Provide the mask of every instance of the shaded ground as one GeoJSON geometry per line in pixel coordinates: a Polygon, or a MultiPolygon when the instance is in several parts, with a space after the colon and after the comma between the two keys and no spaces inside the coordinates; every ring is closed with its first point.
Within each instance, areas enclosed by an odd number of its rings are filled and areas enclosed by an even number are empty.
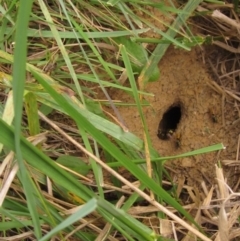
{"type": "MultiPolygon", "coordinates": [[[[232,107],[232,100],[227,97],[223,103],[222,95],[213,90],[209,85],[213,80],[212,76],[210,75],[206,65],[203,64],[203,57],[200,51],[194,50],[190,52],[170,48],[159,65],[161,72],[161,77],[158,82],[150,83],[146,86],[146,91],[154,94],[155,98],[151,97],[146,98],[150,106],[144,107],[144,111],[153,145],[159,152],[162,156],[166,156],[178,154],[209,146],[218,143],[222,143],[227,149],[219,153],[213,153],[187,158],[170,161],[167,164],[174,177],[180,177],[182,182],[191,186],[198,187],[203,180],[208,184],[213,185],[215,181],[215,165],[219,160],[236,158],[237,141],[240,127],[236,125],[232,127],[231,125],[237,118],[236,112],[232,107]],[[166,111],[173,105],[180,103],[182,116],[176,130],[168,140],[161,140],[158,136],[158,131],[159,123],[166,111]]],[[[140,121],[138,117],[136,108],[132,107],[122,107],[119,110],[131,132],[132,132],[142,137],[142,129],[140,121]]],[[[132,102],[131,98],[121,92],[116,98],[124,102],[132,102]]]]}

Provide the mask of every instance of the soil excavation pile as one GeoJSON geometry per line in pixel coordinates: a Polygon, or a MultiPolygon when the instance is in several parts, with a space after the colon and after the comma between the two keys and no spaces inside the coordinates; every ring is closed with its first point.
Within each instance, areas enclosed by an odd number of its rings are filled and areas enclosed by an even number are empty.
{"type": "MultiPolygon", "coordinates": [[[[236,151],[239,132],[238,125],[232,125],[237,118],[237,112],[232,107],[232,100],[212,88],[213,78],[208,69],[206,64],[203,63],[203,58],[201,52],[196,50],[189,52],[182,50],[170,48],[162,60],[159,64],[161,75],[159,81],[147,84],[146,91],[154,94],[154,97],[145,97],[149,104],[147,107],[143,107],[153,145],[159,152],[161,156],[168,156],[187,152],[212,145],[218,143],[223,143],[226,149],[218,153],[212,153],[170,161],[166,164],[176,181],[180,178],[183,183],[197,188],[203,180],[210,185],[215,184],[215,164],[219,161],[236,159],[236,151]]],[[[140,120],[135,107],[123,107],[119,109],[130,131],[142,137],[142,129],[140,120]]],[[[119,92],[117,98],[124,102],[132,102],[131,97],[119,92]]]]}

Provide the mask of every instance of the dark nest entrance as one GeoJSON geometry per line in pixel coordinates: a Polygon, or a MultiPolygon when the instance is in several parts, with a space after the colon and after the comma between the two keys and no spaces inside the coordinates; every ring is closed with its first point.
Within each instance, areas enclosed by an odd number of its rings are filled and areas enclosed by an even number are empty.
{"type": "Polygon", "coordinates": [[[158,137],[163,140],[168,140],[173,134],[175,132],[180,121],[182,116],[182,106],[180,103],[176,103],[169,107],[165,113],[164,113],[162,118],[159,124],[158,129],[158,137]]]}

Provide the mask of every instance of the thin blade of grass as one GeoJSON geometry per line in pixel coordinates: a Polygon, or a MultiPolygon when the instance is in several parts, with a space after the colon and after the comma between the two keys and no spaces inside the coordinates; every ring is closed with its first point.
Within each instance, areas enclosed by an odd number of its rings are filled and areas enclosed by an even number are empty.
{"type": "MultiPolygon", "coordinates": [[[[129,30],[122,31],[118,31],[100,32],[87,32],[85,33],[88,38],[98,39],[105,38],[111,38],[125,36],[130,36],[134,33],[129,30]]],[[[27,34],[28,37],[49,38],[54,38],[54,34],[50,31],[38,29],[33,29],[29,28],[27,34]]],[[[63,31],[65,32],[58,32],[59,37],[62,39],[76,39],[76,37],[80,39],[82,39],[82,37],[78,32],[77,35],[75,33],[67,31],[63,31]]],[[[138,34],[144,33],[150,30],[148,29],[150,28],[145,28],[141,29],[137,29],[136,32],[138,34]]],[[[6,30],[5,34],[7,34],[11,33],[12,29],[7,27],[6,30]]]]}
{"type": "Polygon", "coordinates": [[[23,161],[22,154],[20,146],[21,130],[22,113],[23,103],[23,96],[26,74],[26,66],[27,44],[27,30],[31,12],[33,1],[31,0],[28,1],[22,0],[19,3],[19,8],[17,17],[16,30],[15,40],[16,44],[14,52],[13,75],[13,92],[14,108],[15,118],[14,122],[15,126],[15,136],[14,141],[15,145],[15,149],[19,166],[22,182],[25,192],[27,199],[28,207],[33,221],[34,227],[35,236],[39,239],[42,235],[40,226],[39,217],[35,205],[35,198],[33,194],[33,187],[23,161]]]}
{"type": "MultiPolygon", "coordinates": [[[[205,154],[210,152],[217,151],[225,149],[225,148],[222,143],[218,143],[220,144],[215,144],[211,146],[206,147],[196,150],[184,153],[179,155],[163,157],[152,158],[151,161],[154,162],[163,162],[174,159],[182,158],[196,155],[205,154]]],[[[133,163],[138,164],[142,164],[146,162],[146,160],[144,159],[140,159],[136,160],[132,160],[133,163]]],[[[118,167],[122,165],[121,163],[115,162],[111,162],[113,163],[109,163],[107,164],[111,167],[118,167]]]]}

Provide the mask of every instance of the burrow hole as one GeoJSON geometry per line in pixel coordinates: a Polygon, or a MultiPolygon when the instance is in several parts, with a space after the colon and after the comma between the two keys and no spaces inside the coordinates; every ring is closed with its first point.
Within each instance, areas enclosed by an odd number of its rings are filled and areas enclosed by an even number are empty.
{"type": "Polygon", "coordinates": [[[170,106],[167,110],[163,115],[162,119],[160,121],[158,128],[158,137],[163,140],[168,140],[177,129],[177,128],[182,116],[182,104],[178,102],[170,106]]]}

